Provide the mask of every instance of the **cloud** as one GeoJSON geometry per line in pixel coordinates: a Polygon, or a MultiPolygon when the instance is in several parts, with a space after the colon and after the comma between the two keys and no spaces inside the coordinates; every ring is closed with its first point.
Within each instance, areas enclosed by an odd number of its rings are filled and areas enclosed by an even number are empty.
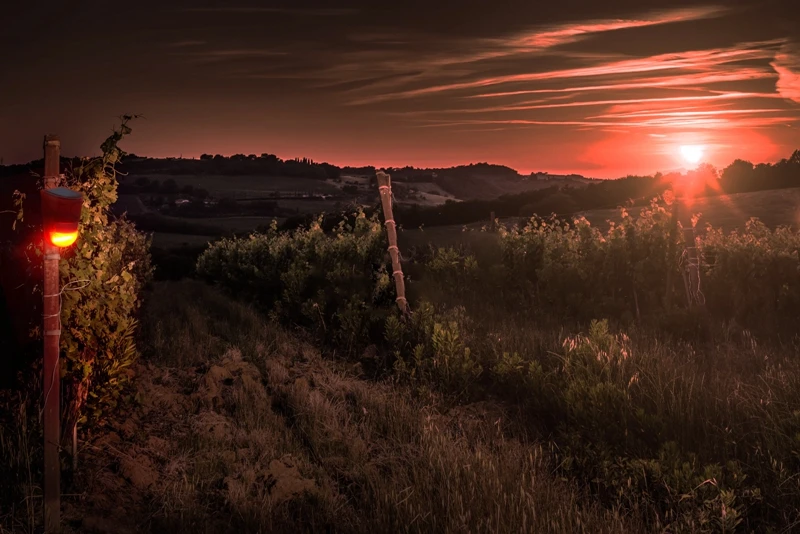
{"type": "Polygon", "coordinates": [[[706,6],[701,7],[671,10],[653,13],[634,19],[609,19],[577,22],[557,25],[546,29],[541,29],[514,37],[507,41],[506,45],[513,50],[524,51],[531,48],[535,49],[550,48],[578,41],[594,34],[613,31],[691,21],[723,16],[729,9],[719,6],[706,6]]]}
{"type": "MultiPolygon", "coordinates": [[[[623,19],[600,19],[533,27],[527,30],[495,38],[455,38],[442,33],[421,34],[419,30],[398,30],[392,27],[381,31],[371,28],[361,32],[350,32],[346,38],[352,43],[370,43],[374,48],[355,52],[330,51],[330,60],[325,76],[334,84],[351,84],[357,82],[366,71],[371,79],[376,74],[387,74],[387,80],[379,84],[351,89],[353,93],[365,95],[365,103],[396,98],[391,92],[380,96],[377,90],[402,87],[410,82],[440,81],[445,78],[474,75],[505,62],[521,62],[536,57],[556,56],[573,60],[609,60],[610,54],[561,50],[559,46],[584,40],[601,33],[669,24],[722,16],[728,12],[727,8],[711,6],[694,8],[663,10],[623,19]]],[[[317,55],[328,52],[317,50],[317,55]]]]}
{"type": "Polygon", "coordinates": [[[577,126],[642,128],[646,129],[663,128],[675,129],[679,131],[690,129],[755,128],[789,124],[800,121],[800,117],[759,117],[755,118],[719,117],[704,117],[692,118],[668,116],[666,117],[637,120],[612,121],[608,120],[537,120],[519,119],[497,120],[465,120],[440,122],[436,121],[417,126],[426,128],[437,127],[447,127],[465,125],[515,125],[538,126],[577,126]]]}
{"type": "Polygon", "coordinates": [[[653,104],[683,102],[698,102],[720,100],[771,98],[776,98],[777,95],[766,93],[724,92],[719,94],[674,97],[613,99],[605,100],[568,102],[562,103],[551,103],[544,101],[533,101],[517,105],[445,110],[427,111],[416,112],[421,114],[440,113],[478,113],[520,111],[543,109],[616,105],[644,104],[648,107],[653,104]]]}
{"type": "Polygon", "coordinates": [[[684,69],[711,71],[715,68],[730,63],[774,58],[773,48],[784,43],[782,39],[741,44],[733,47],[662,54],[648,57],[613,61],[591,66],[567,69],[512,74],[480,78],[469,81],[437,84],[415,89],[369,96],[354,102],[358,104],[364,104],[389,100],[404,99],[439,93],[470,89],[475,89],[514,83],[573,78],[633,74],[684,69]]]}
{"type": "Polygon", "coordinates": [[[791,47],[787,44],[775,56],[774,60],[771,64],[778,76],[776,87],[779,94],[785,99],[800,103],[800,46],[796,45],[791,47]]]}
{"type": "Polygon", "coordinates": [[[741,109],[719,110],[681,111],[641,111],[626,113],[617,113],[605,114],[587,117],[587,119],[618,118],[643,117],[664,117],[687,118],[696,118],[705,116],[722,115],[732,116],[742,114],[777,113],[784,113],[785,109],[772,108],[768,109],[741,109]]]}
{"type": "Polygon", "coordinates": [[[610,84],[592,85],[526,90],[482,93],[465,96],[465,98],[488,98],[555,93],[571,93],[595,91],[622,90],[650,88],[658,88],[692,86],[701,87],[724,82],[749,81],[777,77],[774,71],[756,68],[740,68],[730,72],[716,73],[682,74],[664,77],[639,78],[633,82],[622,81],[610,84]]]}

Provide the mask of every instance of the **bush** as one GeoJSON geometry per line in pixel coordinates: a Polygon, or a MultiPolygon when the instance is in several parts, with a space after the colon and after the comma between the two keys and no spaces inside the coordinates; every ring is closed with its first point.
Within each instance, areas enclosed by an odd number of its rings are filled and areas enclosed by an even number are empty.
{"type": "Polygon", "coordinates": [[[206,252],[197,263],[200,273],[272,310],[276,318],[305,327],[350,352],[369,340],[378,344],[384,367],[417,392],[444,391],[458,402],[494,396],[517,406],[520,429],[550,444],[560,475],[578,480],[611,509],[638,516],[654,531],[677,532],[788,531],[797,523],[800,500],[798,445],[800,441],[799,368],[792,347],[762,347],[748,331],[739,331],[740,344],[734,344],[723,326],[743,325],[763,334],[793,332],[800,312],[800,237],[786,228],[771,231],[755,220],[741,233],[724,234],[711,228],[698,240],[705,307],[687,308],[681,283],[684,272],[683,233],[673,227],[666,199],[655,199],[636,216],[623,212],[622,222],[601,233],[583,218],[570,222],[534,217],[525,226],[500,231],[501,261],[478,264],[468,248],[432,248],[420,269],[423,279],[441,293],[443,302],[466,302],[470,307],[440,307],[417,301],[409,318],[395,312],[382,232],[376,217],[343,221],[328,235],[320,218],[308,228],[279,233],[275,225],[267,234],[229,241],[206,252]],[[728,335],[703,345],[703,335],[728,335]],[[628,322],[630,337],[615,328],[628,322]],[[667,296],[666,280],[670,275],[675,282],[667,296]],[[569,335],[582,326],[586,334],[569,335]]]}
{"type": "MultiPolygon", "coordinates": [[[[699,325],[707,324],[706,318],[685,309],[686,298],[683,279],[686,274],[683,234],[680,224],[671,242],[670,210],[657,198],[635,218],[623,209],[620,224],[610,223],[609,231],[602,233],[581,217],[567,224],[554,219],[532,218],[526,226],[501,229],[501,244],[507,283],[503,298],[514,296],[532,312],[586,321],[599,315],[627,323],[641,319],[663,326],[670,324],[691,336],[701,335],[702,331],[691,330],[689,322],[699,325]],[[674,280],[667,299],[666,281],[670,276],[674,280]]],[[[744,232],[726,234],[709,226],[704,236],[697,237],[701,269],[700,297],[716,322],[735,321],[738,325],[766,334],[790,331],[800,318],[800,235],[785,227],[771,230],[757,220],[750,220],[744,232]]]]}
{"type": "Polygon", "coordinates": [[[387,268],[386,240],[381,223],[376,216],[368,218],[362,211],[342,221],[329,233],[322,231],[321,218],[309,226],[286,232],[279,232],[275,222],[266,233],[254,234],[247,238],[224,239],[213,244],[197,260],[197,273],[206,280],[217,283],[230,292],[252,301],[281,321],[307,328],[324,341],[337,344],[350,354],[362,348],[379,334],[383,319],[394,307],[394,287],[387,268]]]}
{"type": "Polygon", "coordinates": [[[736,322],[744,327],[763,332],[794,331],[800,317],[800,234],[785,227],[772,230],[756,219],[751,219],[747,224],[744,232],[733,232],[727,235],[718,229],[709,228],[701,244],[704,256],[702,290],[710,310],[717,315],[736,322]]]}
{"type": "MultiPolygon", "coordinates": [[[[583,217],[568,223],[534,216],[526,226],[501,229],[502,254],[510,291],[521,296],[524,302],[534,310],[584,320],[599,316],[611,316],[630,320],[643,314],[661,311],[667,276],[680,281],[679,253],[682,249],[678,243],[672,252],[674,256],[669,259],[670,214],[664,206],[655,201],[636,218],[623,211],[623,222],[612,226],[604,236],[583,217]]],[[[682,295],[673,287],[674,302],[682,295]]]]}
{"type": "Polygon", "coordinates": [[[130,130],[125,119],[120,130],[107,139],[102,146],[103,156],[81,160],[68,176],[68,185],[84,194],[80,236],[69,256],[60,263],[63,290],[62,303],[62,346],[64,350],[69,407],[65,412],[65,431],[70,430],[75,422],[101,422],[108,410],[116,407],[128,381],[130,368],[136,360],[137,352],[134,337],[137,325],[136,315],[141,303],[140,292],[151,276],[149,248],[150,240],[125,219],[110,220],[109,209],[118,196],[115,167],[123,153],[116,145],[130,130]]]}
{"type": "Polygon", "coordinates": [[[470,347],[471,338],[465,333],[470,331],[470,322],[463,308],[455,308],[445,313],[437,313],[432,305],[423,301],[410,318],[405,319],[390,315],[385,322],[384,339],[394,358],[393,368],[399,379],[422,388],[437,387],[464,398],[473,397],[479,388],[478,378],[484,373],[484,366],[475,356],[470,347]]]}

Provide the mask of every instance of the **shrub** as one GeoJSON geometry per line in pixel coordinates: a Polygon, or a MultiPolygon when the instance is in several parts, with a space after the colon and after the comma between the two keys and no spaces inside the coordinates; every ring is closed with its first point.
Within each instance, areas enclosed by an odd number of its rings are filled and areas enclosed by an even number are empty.
{"type": "Polygon", "coordinates": [[[70,430],[75,422],[100,422],[108,410],[116,407],[128,381],[130,368],[137,356],[134,334],[137,326],[136,314],[140,306],[140,292],[151,276],[149,248],[150,240],[125,219],[109,219],[109,209],[117,197],[117,183],[115,167],[123,153],[116,144],[131,131],[125,118],[119,131],[115,131],[102,145],[103,156],[81,160],[67,176],[68,185],[84,194],[80,236],[69,255],[60,264],[62,284],[62,345],[65,355],[65,376],[70,402],[66,415],[65,432],[70,430]]]}
{"type": "Polygon", "coordinates": [[[431,256],[425,265],[426,275],[434,278],[440,284],[450,291],[465,291],[474,286],[478,273],[478,264],[474,256],[466,251],[452,247],[436,247],[431,249],[431,256]]]}
{"type": "Polygon", "coordinates": [[[702,289],[707,303],[712,312],[727,319],[735,320],[741,326],[761,331],[794,331],[800,317],[800,234],[785,227],[772,230],[756,219],[751,219],[743,232],[732,232],[726,235],[720,230],[709,227],[701,244],[704,255],[702,289]]]}
{"type": "Polygon", "coordinates": [[[281,321],[307,328],[324,341],[337,344],[350,353],[362,348],[378,334],[384,317],[394,309],[394,288],[387,269],[386,241],[382,226],[377,217],[368,217],[361,211],[342,221],[328,234],[323,231],[320,218],[309,226],[286,232],[279,232],[275,222],[266,233],[257,233],[245,238],[224,239],[211,245],[198,259],[197,272],[202,278],[219,284],[230,292],[253,301],[281,321]]]}
{"type": "MultiPolygon", "coordinates": [[[[635,218],[622,209],[622,222],[614,224],[603,234],[582,217],[568,223],[533,216],[525,226],[501,230],[500,238],[506,283],[503,298],[515,298],[532,312],[585,321],[598,316],[610,317],[627,324],[639,318],[693,336],[701,335],[707,320],[695,312],[685,310],[686,297],[683,282],[687,261],[684,256],[683,232],[677,231],[671,243],[670,212],[657,198],[635,218]],[[668,293],[665,281],[670,277],[674,281],[668,293]]],[[[716,321],[730,321],[765,334],[791,330],[800,318],[800,236],[786,227],[771,230],[758,220],[750,220],[744,232],[726,234],[710,227],[697,241],[701,260],[701,298],[716,321]]],[[[458,257],[447,257],[450,264],[459,262],[458,257]]]]}
{"type": "Polygon", "coordinates": [[[655,201],[635,219],[623,211],[623,222],[610,228],[605,236],[584,218],[575,219],[572,223],[533,217],[526,226],[500,230],[503,259],[511,289],[520,295],[529,306],[565,316],[585,320],[594,316],[611,316],[630,319],[643,313],[660,310],[665,288],[664,282],[671,270],[674,280],[680,280],[677,246],[674,258],[669,259],[669,212],[655,201]]]}

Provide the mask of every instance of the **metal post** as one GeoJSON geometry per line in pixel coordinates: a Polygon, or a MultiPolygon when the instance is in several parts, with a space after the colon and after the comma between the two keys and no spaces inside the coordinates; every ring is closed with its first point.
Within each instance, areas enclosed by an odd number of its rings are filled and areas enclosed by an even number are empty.
{"type": "MultiPolygon", "coordinates": [[[[44,335],[44,407],[43,416],[44,438],[44,525],[47,534],[60,532],[60,461],[59,454],[60,432],[60,380],[59,365],[60,316],[59,249],[50,243],[48,239],[44,239],[44,295],[43,299],[44,315],[43,319],[44,335]]],[[[49,135],[44,138],[44,189],[56,188],[60,175],[60,141],[58,136],[49,135]]]]}

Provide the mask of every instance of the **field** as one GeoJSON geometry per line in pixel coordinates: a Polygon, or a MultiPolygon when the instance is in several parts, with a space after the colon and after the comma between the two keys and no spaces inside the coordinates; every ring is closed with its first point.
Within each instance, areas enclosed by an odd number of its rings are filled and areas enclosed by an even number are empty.
{"type": "MultiPolygon", "coordinates": [[[[800,362],[797,357],[800,304],[800,234],[779,225],[797,226],[800,188],[702,199],[680,213],[683,224],[694,211],[720,230],[700,233],[696,269],[687,260],[682,235],[671,231],[672,205],[662,201],[628,210],[630,218],[608,209],[584,213],[590,224],[507,219],[499,232],[484,231],[489,221],[459,227],[398,228],[410,315],[399,314],[382,216],[352,215],[330,232],[317,226],[232,240],[224,237],[269,224],[271,216],[171,217],[152,212],[139,214],[141,222],[157,227],[151,253],[162,281],[147,281],[146,266],[136,272],[131,266],[147,257],[139,241],[116,250],[118,259],[90,272],[92,296],[103,295],[119,277],[141,290],[142,308],[120,291],[116,302],[137,312],[123,317],[116,308],[107,316],[129,326],[109,328],[102,318],[81,325],[101,347],[69,371],[92,386],[79,432],[78,470],[65,461],[64,514],[66,532],[550,532],[790,533],[800,525],[800,362]],[[754,216],[766,224],[746,224],[754,216]]],[[[36,532],[41,511],[38,459],[29,444],[40,441],[37,399],[20,394],[2,399],[8,407],[0,420],[0,532],[36,532]]],[[[95,296],[78,302],[91,318],[98,313],[95,296]]],[[[77,292],[65,296],[65,311],[74,314],[77,292]]],[[[85,353],[67,349],[71,364],[85,353]]]]}
{"type": "Polygon", "coordinates": [[[153,237],[152,246],[162,248],[179,248],[188,245],[205,245],[218,239],[218,236],[208,236],[200,235],[182,234],[159,232],[154,232],[153,237]]]}
{"type": "MultiPolygon", "coordinates": [[[[691,225],[691,215],[701,213],[697,226],[702,229],[708,222],[715,228],[721,228],[725,231],[742,230],[750,217],[757,217],[770,228],[782,225],[798,228],[800,224],[800,188],[786,189],[729,195],[696,199],[690,204],[681,203],[680,220],[683,225],[691,225]]],[[[475,247],[482,250],[496,250],[496,235],[481,231],[489,226],[489,220],[485,222],[454,226],[440,226],[420,229],[404,228],[399,231],[398,238],[402,248],[424,249],[429,246],[447,247],[460,246],[475,247]]],[[[608,220],[618,224],[621,220],[620,209],[605,209],[578,213],[576,216],[584,216],[593,225],[604,232],[609,228],[608,220]]],[[[500,224],[509,227],[515,224],[525,225],[526,218],[506,218],[499,220],[500,224]]],[[[643,208],[639,207],[626,208],[633,216],[643,208]]]]}
{"type": "MultiPolygon", "coordinates": [[[[528,226],[497,233],[416,230],[416,238],[451,240],[459,247],[409,251],[405,266],[413,315],[397,318],[390,279],[381,260],[386,254],[380,219],[355,218],[333,237],[316,228],[215,245],[200,257],[197,274],[271,314],[273,320],[301,328],[332,356],[357,363],[365,373],[432,406],[431,394],[476,411],[494,422],[508,418],[509,427],[496,429],[498,443],[514,439],[530,452],[545,447],[555,475],[589,493],[586,503],[597,503],[629,524],[613,528],[662,532],[788,532],[799,522],[800,486],[795,448],[800,424],[797,414],[800,364],[796,359],[796,322],[800,320],[799,237],[795,232],[750,224],[739,233],[707,232],[697,243],[702,255],[695,284],[682,252],[683,242],[671,243],[671,205],[655,203],[605,232],[579,222],[574,227],[534,219],[528,226]],[[490,415],[498,404],[506,416],[490,415]]],[[[487,486],[496,472],[484,472],[487,486]]],[[[562,525],[550,525],[547,531],[563,531],[562,525]]],[[[550,510],[547,517],[562,517],[559,511],[550,510]]]]}
{"type": "MultiPolygon", "coordinates": [[[[785,225],[796,227],[800,222],[800,188],[793,188],[695,199],[690,205],[682,203],[680,221],[685,225],[691,224],[691,214],[701,213],[698,226],[703,229],[706,223],[726,231],[741,229],[751,217],[757,217],[770,227],[785,225]]],[[[416,228],[403,228],[401,220],[398,235],[403,248],[424,248],[429,245],[440,246],[456,246],[477,243],[478,247],[492,246],[493,236],[480,231],[489,225],[489,220],[484,222],[453,226],[439,226],[420,229],[416,228]]],[[[273,217],[233,216],[206,218],[169,218],[170,223],[186,225],[186,233],[202,232],[202,228],[213,228],[212,236],[233,232],[247,233],[261,226],[269,225],[273,217]]],[[[582,212],[576,215],[585,217],[594,226],[604,231],[608,229],[608,221],[620,222],[620,212],[617,208],[582,212]]],[[[332,212],[335,207],[332,203],[304,200],[284,200],[281,204],[298,209],[301,213],[332,212]]],[[[156,243],[162,246],[181,242],[180,231],[174,231],[168,236],[159,236],[160,232],[156,233],[156,243]]],[[[499,220],[502,225],[525,224],[526,220],[521,218],[507,218],[499,220]]],[[[197,243],[207,238],[194,235],[186,237],[186,242],[197,243]]],[[[641,207],[626,208],[633,214],[637,214],[641,207]]]]}
{"type": "MultiPolygon", "coordinates": [[[[525,531],[571,533],[641,533],[641,525],[622,518],[585,499],[577,486],[554,478],[542,448],[502,437],[511,421],[496,402],[456,407],[439,396],[418,399],[407,391],[367,379],[361,366],[329,360],[318,348],[199,282],[158,283],[150,293],[143,321],[143,359],[136,369],[139,403],[100,435],[81,446],[80,498],[65,497],[65,523],[72,527],[66,532],[174,532],[178,533],[253,532],[512,532],[525,531]]],[[[24,528],[24,515],[16,526],[24,528]]]]}
{"type": "Polygon", "coordinates": [[[299,177],[259,176],[186,175],[165,175],[151,174],[139,176],[132,174],[122,179],[122,183],[134,182],[141,177],[145,177],[152,181],[163,182],[170,179],[174,180],[180,188],[190,185],[196,188],[207,190],[211,195],[219,197],[228,197],[237,199],[270,197],[274,192],[298,192],[318,194],[331,194],[339,192],[340,188],[335,184],[325,181],[299,177]]]}
{"type": "MultiPolygon", "coordinates": [[[[796,228],[800,225],[800,188],[793,188],[699,198],[687,205],[682,203],[683,215],[680,220],[685,224],[690,222],[691,215],[698,213],[702,215],[697,224],[701,227],[708,223],[715,227],[720,227],[727,231],[742,228],[749,218],[756,217],[770,227],[786,225],[796,228]]],[[[607,210],[593,210],[582,214],[593,224],[605,228],[607,220],[619,222],[620,218],[619,210],[609,209],[607,210]]]]}

